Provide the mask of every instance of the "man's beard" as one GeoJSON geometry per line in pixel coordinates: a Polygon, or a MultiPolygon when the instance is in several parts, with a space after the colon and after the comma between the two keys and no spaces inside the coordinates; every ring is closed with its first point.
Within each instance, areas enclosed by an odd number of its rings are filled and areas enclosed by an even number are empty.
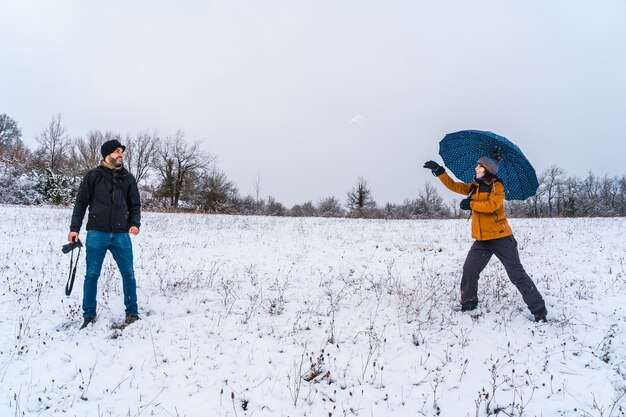
{"type": "Polygon", "coordinates": [[[121,158],[108,158],[105,160],[109,166],[112,166],[116,168],[121,168],[123,165],[123,159],[121,158]]]}

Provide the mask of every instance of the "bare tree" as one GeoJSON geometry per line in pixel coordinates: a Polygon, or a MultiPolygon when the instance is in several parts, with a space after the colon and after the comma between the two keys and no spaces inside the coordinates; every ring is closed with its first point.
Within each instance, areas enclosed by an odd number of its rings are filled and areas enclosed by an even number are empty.
{"type": "Polygon", "coordinates": [[[556,165],[552,165],[543,172],[541,176],[543,181],[544,191],[545,192],[548,206],[548,214],[550,218],[554,215],[553,200],[557,199],[557,214],[559,213],[561,196],[559,192],[561,188],[562,181],[565,174],[564,170],[556,165]]]}
{"type": "Polygon", "coordinates": [[[238,191],[234,183],[228,179],[227,175],[221,170],[214,166],[204,171],[200,177],[198,191],[196,194],[196,203],[205,211],[213,213],[229,213],[233,212],[237,202],[238,196],[238,191]]]}
{"type": "Polygon", "coordinates": [[[182,131],[178,131],[173,138],[167,138],[161,142],[156,153],[154,163],[161,177],[161,183],[158,190],[160,195],[164,197],[168,200],[170,206],[177,208],[185,190],[190,190],[194,188],[193,179],[198,178],[198,171],[209,167],[215,158],[210,154],[202,152],[199,148],[199,142],[191,144],[187,142],[182,131]]]}
{"type": "Polygon", "coordinates": [[[580,183],[581,197],[579,205],[581,208],[583,216],[591,216],[599,212],[598,208],[600,205],[600,179],[590,171],[585,179],[580,183]]]}
{"type": "Polygon", "coordinates": [[[16,122],[11,118],[5,114],[0,114],[0,162],[5,162],[12,172],[17,173],[25,173],[29,169],[33,159],[30,150],[26,147],[21,139],[22,134],[16,122]]]}
{"type": "Polygon", "coordinates": [[[63,159],[63,152],[67,152],[68,150],[69,139],[66,134],[66,128],[62,124],[61,115],[57,114],[55,117],[54,115],[48,125],[36,139],[40,146],[39,152],[46,166],[53,172],[57,172],[59,169],[63,159]]]}
{"type": "Polygon", "coordinates": [[[5,114],[0,114],[0,152],[4,148],[8,148],[17,142],[19,142],[21,138],[21,129],[18,128],[17,122],[5,114]]]}
{"type": "Polygon", "coordinates": [[[625,216],[626,214],[626,175],[624,175],[618,179],[618,187],[619,215],[621,216],[625,216]]]}
{"type": "Polygon", "coordinates": [[[272,196],[267,196],[267,203],[264,208],[264,214],[270,216],[284,216],[287,212],[286,207],[272,196]]]}
{"type": "Polygon", "coordinates": [[[543,199],[546,192],[546,182],[544,177],[541,174],[538,178],[539,187],[537,189],[534,195],[530,197],[527,201],[531,201],[532,205],[532,212],[531,217],[538,218],[542,216],[543,208],[544,208],[543,199]]]}
{"type": "Polygon", "coordinates": [[[261,183],[261,178],[260,173],[257,173],[253,179],[253,185],[256,198],[257,205],[259,204],[260,200],[261,192],[262,188],[261,183]]]}
{"type": "Polygon", "coordinates": [[[156,132],[150,134],[146,132],[141,132],[133,139],[128,139],[125,159],[127,168],[134,176],[138,185],[146,178],[152,166],[152,163],[155,159],[160,143],[160,139],[156,132]]]}
{"type": "Polygon", "coordinates": [[[234,199],[233,204],[233,211],[238,214],[249,215],[258,214],[257,210],[258,204],[254,197],[251,194],[242,198],[238,197],[234,199]]]}
{"type": "Polygon", "coordinates": [[[567,177],[564,182],[562,190],[563,194],[563,209],[562,213],[568,217],[574,217],[580,215],[581,185],[581,181],[576,177],[567,177]]]}
{"type": "Polygon", "coordinates": [[[437,190],[430,182],[426,182],[421,190],[420,190],[418,198],[415,202],[415,208],[416,212],[414,214],[418,217],[434,218],[449,217],[450,215],[450,211],[439,194],[437,190]]]}
{"type": "Polygon", "coordinates": [[[313,217],[318,215],[318,212],[311,200],[301,205],[299,204],[294,205],[289,211],[289,215],[295,217],[313,217]]]}
{"type": "Polygon", "coordinates": [[[619,181],[617,177],[610,178],[606,175],[601,179],[599,181],[600,195],[599,197],[601,202],[600,207],[600,212],[596,215],[605,216],[616,216],[619,212],[619,181]]]}
{"type": "Polygon", "coordinates": [[[100,151],[102,144],[107,141],[115,139],[120,140],[120,136],[111,132],[102,132],[97,130],[93,130],[88,133],[86,138],[76,138],[74,141],[74,146],[72,154],[72,158],[75,162],[78,170],[77,175],[83,175],[88,171],[98,166],[102,158],[100,151]]]}
{"type": "Polygon", "coordinates": [[[6,164],[6,167],[10,167],[10,171],[11,171],[17,174],[23,174],[33,169],[33,159],[32,152],[26,146],[21,139],[15,139],[10,146],[3,147],[5,146],[0,145],[0,163],[6,164]]]}
{"type": "Polygon", "coordinates": [[[97,136],[102,135],[100,132],[90,131],[86,138],[76,138],[74,142],[74,158],[83,173],[85,173],[91,169],[95,168],[101,160],[100,150],[102,143],[101,139],[97,136]]]}
{"type": "Polygon", "coordinates": [[[320,216],[325,217],[341,217],[345,214],[340,202],[336,197],[328,197],[320,200],[317,205],[317,210],[320,216]]]}
{"type": "Polygon", "coordinates": [[[366,181],[363,177],[358,177],[356,187],[347,193],[347,206],[351,211],[351,213],[357,217],[364,217],[367,213],[367,211],[376,207],[376,203],[373,199],[369,188],[366,181]]]}

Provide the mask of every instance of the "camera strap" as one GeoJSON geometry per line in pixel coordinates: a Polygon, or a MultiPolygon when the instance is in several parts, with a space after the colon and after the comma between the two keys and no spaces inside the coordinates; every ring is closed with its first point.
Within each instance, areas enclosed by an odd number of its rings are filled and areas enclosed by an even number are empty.
{"type": "Polygon", "coordinates": [[[75,263],[73,260],[73,250],[71,251],[70,266],[68,278],[65,288],[65,295],[68,296],[70,295],[74,284],[77,266],[81,251],[81,247],[79,247],[75,263]]]}

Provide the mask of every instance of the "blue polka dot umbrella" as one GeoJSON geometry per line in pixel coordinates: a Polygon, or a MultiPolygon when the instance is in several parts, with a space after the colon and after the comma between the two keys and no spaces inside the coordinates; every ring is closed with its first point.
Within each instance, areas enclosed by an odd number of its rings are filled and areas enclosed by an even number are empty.
{"type": "Polygon", "coordinates": [[[466,130],[448,134],[440,141],[439,153],[448,169],[460,180],[467,183],[473,181],[475,174],[475,169],[478,159],[484,156],[500,160],[500,165],[497,175],[502,181],[504,186],[507,200],[524,200],[534,195],[538,187],[538,182],[535,170],[518,146],[503,137],[491,132],[474,130],[466,130]]]}

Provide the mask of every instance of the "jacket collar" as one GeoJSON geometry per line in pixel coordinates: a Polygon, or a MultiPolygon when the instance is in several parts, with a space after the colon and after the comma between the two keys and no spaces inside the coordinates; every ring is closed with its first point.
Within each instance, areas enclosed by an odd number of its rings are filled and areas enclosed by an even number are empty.
{"type": "Polygon", "coordinates": [[[128,171],[122,166],[121,167],[112,169],[103,163],[96,168],[96,170],[97,170],[108,177],[113,178],[114,176],[118,177],[122,177],[126,175],[128,171]]]}
{"type": "Polygon", "coordinates": [[[492,179],[488,180],[486,180],[482,178],[474,178],[473,183],[477,185],[483,184],[487,185],[491,185],[492,184],[496,181],[497,177],[493,177],[492,179]]]}

